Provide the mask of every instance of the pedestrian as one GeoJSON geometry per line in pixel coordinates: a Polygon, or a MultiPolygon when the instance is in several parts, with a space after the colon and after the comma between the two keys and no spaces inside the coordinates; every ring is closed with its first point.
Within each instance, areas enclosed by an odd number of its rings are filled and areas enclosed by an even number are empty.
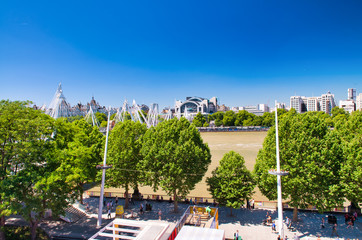
{"type": "Polygon", "coordinates": [[[111,209],[109,209],[108,212],[108,219],[112,218],[111,217],[111,209]]]}
{"type": "Polygon", "coordinates": [[[211,219],[212,216],[211,215],[211,209],[208,205],[206,208],[207,209],[205,209],[208,214],[208,215],[211,219]]]}
{"type": "Polygon", "coordinates": [[[103,207],[107,206],[106,205],[106,200],[104,198],[103,203],[103,207]]]}
{"type": "Polygon", "coordinates": [[[141,202],[140,207],[140,214],[143,214],[144,210],[143,209],[143,204],[141,202]]]}
{"type": "Polygon", "coordinates": [[[107,205],[107,210],[111,209],[110,208],[110,202],[108,202],[107,205]]]}
{"type": "Polygon", "coordinates": [[[274,222],[273,220],[272,227],[272,231],[275,232],[276,230],[275,220],[274,222]]]}
{"type": "Polygon", "coordinates": [[[234,240],[238,240],[239,238],[239,232],[237,229],[236,232],[234,234],[234,240]]]}
{"type": "Polygon", "coordinates": [[[160,208],[158,212],[159,220],[163,219],[162,218],[162,212],[160,208]]]}
{"type": "Polygon", "coordinates": [[[254,199],[252,199],[251,202],[250,207],[251,205],[251,209],[254,209],[254,202],[255,204],[254,199]]]}
{"type": "Polygon", "coordinates": [[[288,240],[288,236],[286,235],[284,239],[284,240],[288,240]]]}
{"type": "Polygon", "coordinates": [[[115,203],[117,207],[118,204],[118,196],[116,196],[115,203]]]}
{"type": "Polygon", "coordinates": [[[323,216],[322,219],[321,228],[324,229],[325,227],[325,220],[323,216]]]}
{"type": "Polygon", "coordinates": [[[278,234],[277,240],[281,240],[280,234],[279,236],[278,234]]]}
{"type": "Polygon", "coordinates": [[[86,211],[89,212],[89,203],[86,203],[86,211]]]}
{"type": "Polygon", "coordinates": [[[339,236],[337,232],[337,224],[335,223],[332,228],[331,238],[333,235],[336,235],[338,238],[339,236]]]}

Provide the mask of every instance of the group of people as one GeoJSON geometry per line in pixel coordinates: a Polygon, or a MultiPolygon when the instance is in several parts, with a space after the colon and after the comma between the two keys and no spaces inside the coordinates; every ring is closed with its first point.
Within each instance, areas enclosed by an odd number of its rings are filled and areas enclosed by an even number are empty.
{"type": "Polygon", "coordinates": [[[357,216],[358,216],[356,211],[353,213],[349,213],[351,214],[347,213],[345,215],[345,223],[347,224],[347,228],[352,228],[352,230],[354,226],[354,222],[357,220],[357,216]]]}

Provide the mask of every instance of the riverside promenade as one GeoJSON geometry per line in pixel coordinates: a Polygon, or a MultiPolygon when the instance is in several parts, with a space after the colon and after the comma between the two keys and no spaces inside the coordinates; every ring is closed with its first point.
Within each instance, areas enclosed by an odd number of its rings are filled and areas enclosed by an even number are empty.
{"type": "MultiPolygon", "coordinates": [[[[225,235],[226,239],[233,239],[233,235],[238,229],[243,240],[269,240],[277,239],[278,234],[272,231],[271,226],[266,226],[261,223],[265,218],[268,211],[271,215],[273,220],[277,220],[277,212],[273,210],[261,209],[248,210],[246,209],[233,209],[233,216],[230,216],[230,209],[225,207],[219,207],[219,229],[225,230],[225,235]]],[[[285,234],[289,239],[293,239],[295,233],[300,239],[307,240],[318,239],[319,235],[321,240],[330,239],[362,239],[362,216],[357,220],[353,229],[347,229],[345,224],[343,215],[336,215],[338,224],[337,231],[340,238],[330,237],[332,232],[332,226],[326,222],[324,230],[320,226],[322,217],[327,215],[311,212],[301,212],[298,214],[300,221],[292,226],[296,227],[296,231],[292,232],[286,229],[285,234]]],[[[98,231],[96,227],[99,197],[90,197],[83,200],[89,204],[89,212],[86,216],[74,223],[66,223],[62,221],[44,221],[40,226],[54,239],[88,239],[98,231]]],[[[179,203],[179,213],[173,213],[173,203],[152,201],[148,201],[152,206],[152,210],[141,215],[139,212],[140,204],[146,202],[146,200],[141,201],[135,201],[134,205],[130,203],[130,208],[126,210],[126,214],[132,211],[138,215],[133,220],[158,221],[158,210],[161,209],[162,213],[162,217],[161,221],[166,222],[176,223],[190,204],[179,203]]],[[[107,219],[106,207],[104,208],[102,226],[104,226],[115,218],[115,206],[112,207],[112,219],[107,219]]],[[[7,224],[11,223],[24,224],[26,223],[19,218],[13,217],[7,219],[7,224]]],[[[284,216],[292,217],[292,211],[284,211],[284,216]]],[[[124,205],[124,199],[119,199],[118,205],[124,205]]],[[[115,204],[115,198],[106,198],[106,202],[113,200],[115,204]]]]}

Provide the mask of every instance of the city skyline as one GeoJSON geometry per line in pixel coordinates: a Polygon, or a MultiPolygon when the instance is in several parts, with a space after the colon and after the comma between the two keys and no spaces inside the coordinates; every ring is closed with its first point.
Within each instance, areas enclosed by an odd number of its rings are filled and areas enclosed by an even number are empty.
{"type": "Polygon", "coordinates": [[[13,1],[4,3],[0,11],[0,99],[29,100],[40,106],[44,104],[49,105],[60,81],[67,101],[72,105],[89,102],[92,96],[103,106],[120,107],[125,99],[142,104],[158,103],[161,109],[169,106],[173,107],[176,100],[183,100],[186,96],[217,97],[220,103],[231,107],[256,105],[262,103],[273,106],[275,100],[289,104],[290,96],[319,96],[329,91],[335,95],[336,103],[347,98],[347,88],[354,88],[361,93],[362,65],[362,40],[361,17],[362,3],[358,1],[315,1],[292,2],[288,1],[259,1],[253,2],[229,1],[225,2],[211,1],[172,3],[165,1],[154,2],[140,1],[136,3],[111,1],[106,4],[77,2],[67,3],[13,1]]]}

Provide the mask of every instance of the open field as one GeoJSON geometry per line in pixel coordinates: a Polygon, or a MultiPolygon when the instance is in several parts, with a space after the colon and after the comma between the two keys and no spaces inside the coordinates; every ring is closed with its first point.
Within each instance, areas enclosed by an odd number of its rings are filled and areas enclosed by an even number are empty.
{"type": "MultiPolygon", "coordinates": [[[[202,132],[201,135],[204,140],[209,146],[212,156],[212,161],[206,174],[202,181],[196,185],[195,189],[188,195],[192,197],[206,197],[210,198],[211,196],[207,189],[207,186],[205,181],[207,177],[211,176],[211,172],[218,166],[220,161],[224,154],[232,150],[239,153],[244,157],[247,168],[252,171],[254,166],[258,151],[262,148],[263,141],[268,132],[260,132],[202,132]]],[[[150,187],[146,186],[140,188],[140,192],[143,194],[151,194],[166,195],[166,193],[158,189],[155,194],[150,187]]],[[[265,201],[267,200],[257,189],[253,197],[257,200],[261,200],[265,201]]],[[[108,188],[105,192],[115,192],[124,193],[123,189],[108,188]]],[[[91,191],[99,191],[99,187],[94,187],[91,191]]]]}

